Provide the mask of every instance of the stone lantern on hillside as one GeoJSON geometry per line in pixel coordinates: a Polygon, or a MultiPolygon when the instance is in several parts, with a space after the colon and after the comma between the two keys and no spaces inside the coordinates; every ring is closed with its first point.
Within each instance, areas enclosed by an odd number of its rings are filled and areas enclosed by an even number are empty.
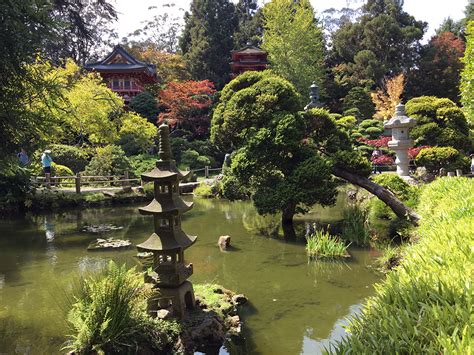
{"type": "Polygon", "coordinates": [[[305,112],[306,111],[310,109],[323,107],[319,101],[319,88],[315,81],[314,81],[310,87],[310,96],[309,94],[310,102],[304,108],[305,112]]]}
{"type": "Polygon", "coordinates": [[[409,177],[409,162],[408,151],[413,145],[413,141],[409,136],[410,129],[415,126],[417,120],[406,116],[405,107],[403,104],[398,104],[396,108],[395,116],[385,123],[384,127],[392,130],[392,138],[388,143],[389,148],[395,151],[396,155],[397,174],[402,177],[409,177]]]}
{"type": "Polygon", "coordinates": [[[196,236],[188,236],[181,228],[181,215],[192,208],[193,203],[184,201],[179,194],[179,182],[190,172],[183,172],[176,168],[175,161],[171,159],[171,153],[169,141],[169,128],[165,123],[159,127],[159,159],[156,163],[156,167],[151,171],[140,176],[144,182],[154,182],[154,198],[150,204],[145,207],[139,208],[139,212],[144,215],[154,215],[154,231],[148,239],[136,247],[142,252],[148,252],[153,254],[153,267],[145,274],[145,282],[151,285],[154,293],[148,302],[148,311],[150,315],[156,316],[159,309],[172,307],[174,314],[179,318],[185,318],[186,310],[193,308],[195,302],[192,284],[186,279],[193,274],[192,264],[185,265],[184,256],[184,250],[191,246],[196,240],[196,236]]]}

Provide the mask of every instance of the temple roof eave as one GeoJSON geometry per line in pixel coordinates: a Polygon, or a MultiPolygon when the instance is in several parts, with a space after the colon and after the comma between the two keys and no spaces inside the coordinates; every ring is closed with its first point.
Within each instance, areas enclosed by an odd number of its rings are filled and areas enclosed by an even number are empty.
{"type": "Polygon", "coordinates": [[[196,242],[198,236],[190,236],[183,232],[182,230],[175,234],[175,238],[164,234],[161,238],[158,234],[154,233],[145,241],[142,243],[137,245],[137,249],[151,252],[168,251],[183,249],[187,249],[196,242]]]}

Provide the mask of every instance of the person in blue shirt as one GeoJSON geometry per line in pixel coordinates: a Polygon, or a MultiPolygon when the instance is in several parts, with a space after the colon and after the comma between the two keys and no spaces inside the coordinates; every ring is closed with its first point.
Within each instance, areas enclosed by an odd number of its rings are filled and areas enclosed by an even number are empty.
{"type": "Polygon", "coordinates": [[[41,157],[41,161],[47,182],[49,181],[49,179],[51,172],[51,167],[53,160],[51,156],[50,157],[51,151],[52,150],[45,150],[41,157]]]}
{"type": "Polygon", "coordinates": [[[25,149],[22,148],[20,152],[17,154],[17,158],[18,156],[20,166],[27,166],[29,163],[29,158],[25,150],[25,149]]]}

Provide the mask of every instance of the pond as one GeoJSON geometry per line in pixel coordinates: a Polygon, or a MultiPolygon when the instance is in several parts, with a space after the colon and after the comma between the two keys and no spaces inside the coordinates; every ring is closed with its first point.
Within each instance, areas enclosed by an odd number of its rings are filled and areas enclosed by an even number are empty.
{"type": "MultiPolygon", "coordinates": [[[[184,216],[183,228],[187,233],[198,236],[198,242],[186,252],[186,259],[194,264],[194,275],[190,278],[193,283],[213,282],[247,296],[251,303],[243,311],[246,340],[240,353],[263,354],[317,354],[331,341],[338,339],[344,334],[342,326],[346,317],[356,312],[365,298],[373,294],[373,285],[381,277],[370,268],[376,255],[374,250],[350,249],[351,258],[344,263],[308,262],[303,242],[286,242],[280,239],[260,236],[248,231],[244,226],[256,213],[250,203],[195,199],[195,208],[184,216]],[[216,245],[219,235],[231,235],[233,251],[221,252],[216,245]]],[[[136,250],[106,252],[87,252],[86,247],[99,235],[83,232],[85,225],[110,224],[124,228],[110,231],[104,236],[129,239],[136,244],[146,239],[152,232],[152,217],[139,216],[136,206],[81,210],[44,215],[31,215],[0,221],[0,353],[16,354],[59,354],[67,332],[65,317],[68,291],[80,275],[99,268],[111,259],[134,266],[136,250]]],[[[300,223],[309,221],[330,222],[341,218],[339,201],[337,206],[327,209],[317,208],[300,223]]],[[[229,352],[223,348],[221,354],[229,352]]]]}

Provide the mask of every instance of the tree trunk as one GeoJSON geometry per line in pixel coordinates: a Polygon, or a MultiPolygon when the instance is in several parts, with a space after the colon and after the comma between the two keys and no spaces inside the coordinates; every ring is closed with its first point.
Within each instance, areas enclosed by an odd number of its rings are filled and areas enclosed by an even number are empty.
{"type": "Polygon", "coordinates": [[[285,239],[292,239],[290,240],[296,239],[296,235],[293,224],[293,218],[295,214],[296,207],[297,206],[293,204],[288,206],[282,211],[282,217],[281,224],[285,239]]]}
{"type": "Polygon", "coordinates": [[[415,225],[419,224],[420,216],[402,203],[391,191],[375,183],[369,179],[361,176],[359,176],[341,168],[334,166],[333,169],[333,174],[357,186],[360,186],[376,196],[392,209],[393,212],[400,218],[406,218],[415,225]]]}

